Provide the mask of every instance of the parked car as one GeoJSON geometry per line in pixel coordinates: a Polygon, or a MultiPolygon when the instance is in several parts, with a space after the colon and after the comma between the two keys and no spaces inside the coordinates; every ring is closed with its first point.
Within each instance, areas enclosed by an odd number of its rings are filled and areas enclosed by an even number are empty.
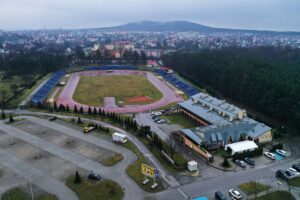
{"type": "Polygon", "coordinates": [[[98,174],[92,171],[91,171],[88,176],[89,179],[96,180],[101,180],[101,176],[98,174]]]}
{"type": "Polygon", "coordinates": [[[168,121],[165,119],[161,119],[157,121],[156,122],[156,123],[161,124],[166,123],[168,121]]]}
{"type": "Polygon", "coordinates": [[[54,121],[58,118],[55,116],[54,116],[50,118],[49,121],[54,121]]]}
{"type": "Polygon", "coordinates": [[[236,160],[235,163],[241,167],[244,168],[246,168],[246,163],[244,161],[240,160],[236,160]]]}
{"type": "Polygon", "coordinates": [[[151,114],[151,116],[161,116],[162,114],[162,112],[160,112],[152,111],[151,114]]]}
{"type": "Polygon", "coordinates": [[[244,157],[244,161],[249,164],[253,166],[255,165],[255,160],[254,160],[250,158],[246,157],[245,159],[244,157]]]}
{"type": "Polygon", "coordinates": [[[219,191],[215,192],[215,198],[218,200],[227,200],[227,199],[223,193],[219,191]]]}
{"type": "Polygon", "coordinates": [[[292,165],[293,168],[299,172],[300,172],[300,164],[296,164],[292,165]]]}
{"type": "Polygon", "coordinates": [[[295,174],[290,171],[286,170],[285,171],[286,174],[289,178],[290,179],[297,177],[295,174]]]}
{"type": "Polygon", "coordinates": [[[154,123],[155,121],[156,123],[161,120],[159,116],[156,116],[158,117],[154,119],[154,123]]]}
{"type": "Polygon", "coordinates": [[[154,119],[159,118],[159,116],[155,115],[151,117],[153,118],[151,119],[156,120],[154,119]]]}
{"type": "Polygon", "coordinates": [[[264,152],[264,155],[269,158],[273,160],[277,159],[276,158],[275,154],[268,152],[264,152]]]}
{"type": "Polygon", "coordinates": [[[281,178],[287,180],[291,179],[290,178],[285,172],[286,171],[281,170],[277,170],[279,171],[276,171],[276,176],[277,178],[281,178]]]}
{"type": "Polygon", "coordinates": [[[286,151],[277,149],[276,152],[278,154],[284,157],[288,156],[287,155],[287,152],[286,151]]]}
{"type": "Polygon", "coordinates": [[[240,192],[235,189],[230,189],[229,191],[229,195],[234,198],[237,199],[242,199],[242,197],[240,193],[240,192]]]}
{"type": "Polygon", "coordinates": [[[296,169],[292,168],[288,168],[287,171],[289,171],[296,176],[300,176],[300,174],[296,169]]]}

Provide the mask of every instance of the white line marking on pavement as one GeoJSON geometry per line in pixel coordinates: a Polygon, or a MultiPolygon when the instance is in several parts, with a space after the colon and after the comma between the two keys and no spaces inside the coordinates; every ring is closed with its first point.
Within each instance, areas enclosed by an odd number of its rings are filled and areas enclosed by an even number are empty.
{"type": "Polygon", "coordinates": [[[186,198],[184,199],[189,199],[189,198],[181,189],[177,188],[176,190],[186,198]]]}

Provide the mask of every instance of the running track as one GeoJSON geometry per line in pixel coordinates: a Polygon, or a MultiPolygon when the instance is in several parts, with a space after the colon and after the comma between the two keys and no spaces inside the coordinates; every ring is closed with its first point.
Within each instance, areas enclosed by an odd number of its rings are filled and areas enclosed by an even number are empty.
{"type": "MultiPolygon", "coordinates": [[[[117,75],[124,75],[128,74],[142,75],[146,76],[149,81],[159,90],[160,90],[163,95],[162,99],[153,103],[145,105],[128,105],[121,107],[100,107],[107,112],[124,113],[132,113],[143,112],[159,108],[174,102],[179,102],[184,100],[180,95],[177,95],[175,91],[168,87],[167,84],[160,80],[153,74],[149,72],[144,71],[130,70],[98,70],[96,71],[85,71],[81,72],[73,73],[61,93],[57,101],[57,106],[61,104],[66,105],[68,104],[71,109],[73,109],[76,103],[78,110],[82,106],[85,111],[88,110],[89,105],[85,105],[77,102],[72,98],[74,92],[77,86],[80,76],[94,76],[117,75]]],[[[99,106],[95,108],[100,108],[99,106]]]]}

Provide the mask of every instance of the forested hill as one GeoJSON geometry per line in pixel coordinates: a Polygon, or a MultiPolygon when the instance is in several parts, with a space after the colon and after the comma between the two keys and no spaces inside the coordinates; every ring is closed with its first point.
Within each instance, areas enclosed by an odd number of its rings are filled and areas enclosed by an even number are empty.
{"type": "Polygon", "coordinates": [[[176,52],[165,57],[164,61],[167,66],[171,66],[182,75],[199,85],[203,84],[216,90],[226,97],[242,103],[271,117],[296,128],[300,128],[300,50],[284,49],[266,47],[262,48],[252,48],[248,49],[234,48],[218,50],[207,50],[200,53],[184,53],[176,52]]]}

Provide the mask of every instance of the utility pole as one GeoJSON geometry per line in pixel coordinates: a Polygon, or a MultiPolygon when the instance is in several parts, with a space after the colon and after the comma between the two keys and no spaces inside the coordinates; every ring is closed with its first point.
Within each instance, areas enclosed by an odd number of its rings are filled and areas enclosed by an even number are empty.
{"type": "Polygon", "coordinates": [[[30,174],[28,178],[29,178],[30,189],[31,193],[31,199],[34,200],[33,190],[32,189],[31,178],[32,174],[30,174]]]}

